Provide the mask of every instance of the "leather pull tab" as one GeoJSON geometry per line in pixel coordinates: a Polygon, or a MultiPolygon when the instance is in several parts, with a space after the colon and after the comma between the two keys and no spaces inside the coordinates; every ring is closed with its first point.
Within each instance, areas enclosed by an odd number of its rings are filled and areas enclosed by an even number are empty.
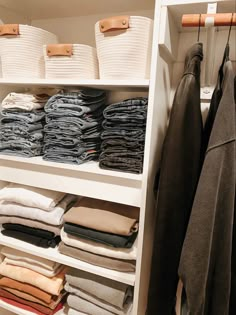
{"type": "Polygon", "coordinates": [[[4,25],[0,25],[0,36],[9,35],[20,35],[19,28],[19,24],[2,24],[4,25]]]}
{"type": "Polygon", "coordinates": [[[47,45],[46,49],[47,53],[47,56],[51,57],[52,56],[72,56],[73,54],[73,44],[54,44],[50,45],[47,45]]]}
{"type": "Polygon", "coordinates": [[[129,24],[130,16],[115,16],[117,17],[113,17],[105,19],[99,21],[99,27],[101,32],[103,33],[114,30],[120,30],[127,29],[129,28],[129,24]]]}

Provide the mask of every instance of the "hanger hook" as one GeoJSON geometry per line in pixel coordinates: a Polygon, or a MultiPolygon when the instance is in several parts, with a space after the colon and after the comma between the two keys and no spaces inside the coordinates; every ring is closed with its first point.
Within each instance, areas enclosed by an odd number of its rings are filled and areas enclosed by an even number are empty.
{"type": "Polygon", "coordinates": [[[200,36],[201,20],[201,14],[199,14],[199,20],[198,29],[198,33],[197,42],[199,42],[200,36]]]}
{"type": "Polygon", "coordinates": [[[231,32],[233,21],[233,19],[234,13],[232,13],[230,26],[227,40],[227,44],[226,45],[230,44],[229,43],[231,32]]]}

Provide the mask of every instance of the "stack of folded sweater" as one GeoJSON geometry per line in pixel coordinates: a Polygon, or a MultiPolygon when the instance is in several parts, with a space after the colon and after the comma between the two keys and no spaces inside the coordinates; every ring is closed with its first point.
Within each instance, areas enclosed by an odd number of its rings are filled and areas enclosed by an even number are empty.
{"type": "Polygon", "coordinates": [[[135,263],[137,247],[137,237],[139,213],[139,209],[135,207],[89,198],[81,198],[76,207],[72,207],[64,216],[64,226],[61,233],[61,238],[63,242],[59,245],[59,251],[64,254],[87,262],[107,268],[127,272],[133,272],[135,269],[135,263]]]}
{"type": "Polygon", "coordinates": [[[86,272],[74,269],[70,269],[66,275],[66,281],[65,290],[70,293],[67,300],[69,307],[68,315],[74,315],[81,314],[80,312],[91,315],[112,315],[116,314],[120,315],[131,314],[132,310],[133,290],[130,286],[104,278],[100,276],[91,274],[86,272]]]}
{"type": "Polygon", "coordinates": [[[77,92],[66,93],[62,94],[57,94],[50,98],[45,107],[46,115],[46,124],[44,129],[45,133],[44,159],[58,162],[80,164],[88,161],[97,159],[100,153],[101,139],[100,141],[101,126],[103,118],[103,110],[106,103],[106,95],[104,91],[90,89],[77,92]]]}
{"type": "Polygon", "coordinates": [[[77,202],[78,197],[60,192],[54,191],[11,183],[0,190],[0,224],[2,224],[3,229],[1,232],[3,235],[19,239],[37,246],[47,248],[52,247],[56,247],[60,241],[60,232],[64,213],[77,202]]]}
{"type": "Polygon", "coordinates": [[[142,173],[143,164],[144,148],[147,112],[148,98],[134,98],[107,106],[103,113],[105,119],[103,122],[104,131],[101,135],[102,142],[101,149],[101,154],[99,160],[99,165],[101,168],[134,173],[142,173]]]}
{"type": "Polygon", "coordinates": [[[6,154],[27,157],[37,156],[42,154],[43,144],[43,129],[45,122],[45,113],[43,108],[50,96],[46,94],[16,93],[10,93],[2,102],[1,120],[0,129],[0,154],[6,154]]]}
{"type": "Polygon", "coordinates": [[[1,254],[6,257],[0,265],[0,275],[2,276],[0,279],[0,299],[10,304],[31,312],[41,315],[51,315],[55,313],[63,307],[63,303],[66,293],[67,292],[63,290],[64,286],[66,269],[63,265],[13,249],[5,247],[2,247],[1,254]]]}

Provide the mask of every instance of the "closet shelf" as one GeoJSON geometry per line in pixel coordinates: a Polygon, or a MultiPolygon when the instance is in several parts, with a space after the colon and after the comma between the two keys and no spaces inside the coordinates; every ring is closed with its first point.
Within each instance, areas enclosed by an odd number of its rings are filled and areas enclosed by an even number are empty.
{"type": "Polygon", "coordinates": [[[0,155],[0,180],[48,189],[60,191],[93,198],[106,200],[140,207],[142,195],[141,191],[143,178],[142,174],[138,175],[129,173],[106,170],[99,168],[98,163],[93,161],[80,165],[74,165],[61,163],[49,162],[44,160],[40,157],[27,158],[10,156],[4,155],[0,155]]]}
{"type": "Polygon", "coordinates": [[[6,246],[40,257],[48,259],[62,264],[68,266],[85,271],[90,273],[99,275],[103,277],[134,286],[135,280],[135,273],[131,273],[121,272],[101,267],[90,264],[68,256],[59,253],[57,248],[49,248],[47,249],[35,246],[25,242],[15,239],[12,241],[13,239],[4,235],[0,234],[0,244],[6,246]]]}
{"type": "Polygon", "coordinates": [[[79,88],[91,88],[108,90],[112,90],[112,91],[120,89],[126,90],[139,91],[147,91],[149,87],[149,80],[108,80],[96,79],[86,80],[64,79],[32,79],[26,78],[14,79],[10,79],[0,78],[0,85],[4,85],[9,86],[30,88],[31,87],[42,87],[63,88],[70,87],[79,88]]]}
{"type": "MultiPolygon", "coordinates": [[[[22,309],[15,306],[9,304],[1,300],[0,301],[0,307],[11,312],[12,312],[17,315],[35,315],[35,313],[28,311],[22,309]]],[[[66,315],[67,313],[65,309],[63,309],[54,314],[55,315],[66,315]]],[[[84,315],[84,313],[78,313],[78,315],[84,315]]],[[[1,312],[1,309],[0,310],[1,312]]]]}

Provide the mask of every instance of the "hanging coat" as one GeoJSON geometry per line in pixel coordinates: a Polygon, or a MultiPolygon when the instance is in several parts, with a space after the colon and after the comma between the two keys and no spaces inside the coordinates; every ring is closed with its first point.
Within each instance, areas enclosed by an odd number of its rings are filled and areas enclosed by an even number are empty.
{"type": "MultiPolygon", "coordinates": [[[[235,315],[236,313],[236,192],[235,195],[234,213],[233,234],[232,252],[231,267],[231,293],[230,300],[229,315],[235,315]]],[[[235,75],[234,82],[234,94],[235,104],[236,102],[236,77],[235,75]]]]}
{"type": "Polygon", "coordinates": [[[153,247],[152,267],[151,270],[147,311],[147,315],[168,315],[172,314],[175,307],[176,293],[178,278],[178,268],[180,256],[194,196],[198,180],[201,167],[202,120],[200,106],[200,66],[203,55],[201,43],[196,43],[189,51],[186,55],[184,73],[177,89],[174,100],[168,128],[163,147],[158,195],[156,224],[153,247]]]}
{"type": "Polygon", "coordinates": [[[222,84],[222,95],[214,122],[202,170],[197,189],[186,235],[183,247],[179,269],[179,275],[183,283],[186,292],[189,315],[229,315],[229,305],[231,281],[231,265],[232,243],[234,210],[236,170],[235,153],[236,128],[234,92],[234,77],[231,61],[226,61],[224,68],[224,76],[222,84]]]}

